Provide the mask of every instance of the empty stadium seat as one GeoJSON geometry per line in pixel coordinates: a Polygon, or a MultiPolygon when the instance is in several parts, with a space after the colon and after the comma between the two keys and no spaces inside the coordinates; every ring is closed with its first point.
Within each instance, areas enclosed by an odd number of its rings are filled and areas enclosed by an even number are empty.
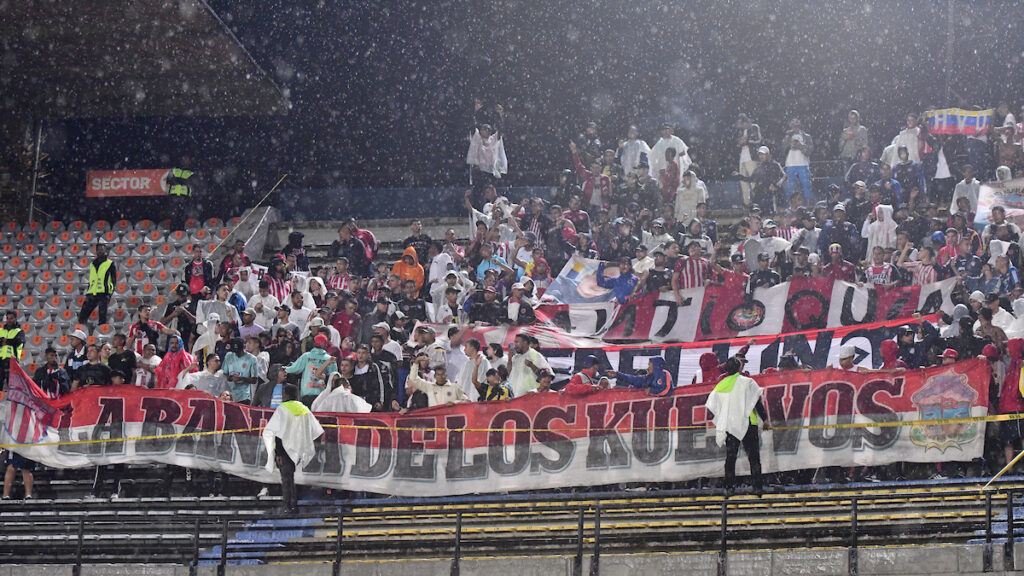
{"type": "Polygon", "coordinates": [[[6,243],[1,245],[0,246],[0,253],[7,255],[13,255],[17,253],[17,249],[15,244],[11,243],[6,243]]]}
{"type": "Polygon", "coordinates": [[[166,230],[171,230],[172,224],[170,218],[161,220],[157,223],[157,227],[166,230]]]}
{"type": "Polygon", "coordinates": [[[170,280],[171,276],[167,269],[163,269],[155,272],[150,279],[156,281],[159,285],[164,285],[170,280]]]}
{"type": "Polygon", "coordinates": [[[126,232],[121,241],[132,246],[139,244],[143,240],[143,235],[141,235],[136,231],[132,230],[126,232]]]}
{"type": "Polygon", "coordinates": [[[227,239],[230,235],[230,230],[227,228],[219,228],[214,235],[218,241],[223,241],[227,239]]]}
{"type": "Polygon", "coordinates": [[[38,250],[37,245],[30,243],[21,244],[20,253],[27,257],[31,257],[37,254],[38,250]]]}
{"type": "Polygon", "coordinates": [[[22,227],[22,231],[29,233],[33,235],[44,228],[43,224],[40,222],[34,220],[29,222],[22,227]]]}
{"type": "Polygon", "coordinates": [[[125,244],[117,244],[112,247],[111,253],[115,256],[119,257],[123,257],[130,253],[130,248],[125,244]]]}
{"type": "Polygon", "coordinates": [[[132,284],[122,281],[115,284],[115,293],[123,295],[127,295],[132,288],[132,284]]]}
{"type": "Polygon", "coordinates": [[[186,243],[190,242],[190,238],[186,232],[178,230],[170,233],[167,238],[167,242],[173,245],[174,247],[179,248],[183,247],[186,243]]]}
{"type": "Polygon", "coordinates": [[[186,230],[193,230],[197,229],[201,225],[200,221],[194,218],[187,218],[185,224],[186,230]]]}
{"type": "Polygon", "coordinates": [[[126,233],[134,230],[134,225],[130,221],[123,219],[116,221],[112,226],[113,230],[126,233]]]}
{"type": "Polygon", "coordinates": [[[139,294],[146,296],[151,296],[155,295],[155,286],[151,283],[148,282],[141,285],[139,289],[139,294]]]}
{"type": "Polygon", "coordinates": [[[54,220],[46,224],[45,229],[53,234],[59,234],[65,231],[66,229],[62,221],[54,220]]]}
{"type": "Polygon", "coordinates": [[[170,257],[171,255],[180,252],[173,245],[169,243],[161,244],[156,252],[163,257],[170,257]]]}
{"type": "Polygon", "coordinates": [[[151,271],[155,271],[163,269],[163,262],[161,258],[154,256],[144,260],[142,268],[145,270],[151,271]]]}
{"type": "Polygon", "coordinates": [[[205,242],[209,240],[212,236],[204,229],[197,229],[191,236],[193,242],[201,245],[205,242]]]}
{"type": "Polygon", "coordinates": [[[60,287],[60,294],[66,297],[70,297],[75,295],[77,288],[75,283],[65,282],[60,287]]]}
{"type": "Polygon", "coordinates": [[[32,276],[30,272],[26,269],[22,269],[17,271],[14,275],[15,280],[22,282],[26,282],[30,280],[32,276]]]}
{"type": "Polygon", "coordinates": [[[116,323],[120,324],[124,323],[128,316],[124,308],[122,307],[117,307],[113,312],[113,318],[116,323]]]}
{"type": "Polygon", "coordinates": [[[35,233],[34,237],[37,243],[42,244],[46,244],[51,242],[55,235],[47,230],[43,229],[35,233]]]}
{"type": "Polygon", "coordinates": [[[8,297],[5,295],[0,295],[0,308],[7,308],[10,301],[8,297]]]}
{"type": "Polygon", "coordinates": [[[105,220],[98,220],[92,224],[91,229],[92,230],[99,233],[102,233],[110,230],[111,226],[109,222],[105,220]]]}
{"type": "Polygon", "coordinates": [[[67,348],[70,343],[70,338],[67,333],[63,333],[58,336],[56,343],[57,343],[59,347],[63,348],[67,348]]]}
{"type": "Polygon", "coordinates": [[[226,223],[226,227],[232,228],[236,227],[241,221],[241,216],[236,216],[232,218],[226,223]]]}
{"type": "Polygon", "coordinates": [[[151,244],[142,244],[137,246],[135,250],[135,254],[141,259],[147,258],[153,253],[153,249],[151,244]]]}
{"type": "Polygon", "coordinates": [[[137,309],[141,302],[141,299],[137,296],[132,296],[127,299],[129,309],[137,309]]]}
{"type": "Polygon", "coordinates": [[[71,223],[66,229],[77,235],[88,229],[87,225],[84,221],[76,220],[71,223]]]}
{"type": "Polygon", "coordinates": [[[70,260],[63,256],[57,256],[50,264],[50,268],[54,271],[57,276],[62,276],[65,271],[68,271],[70,264],[70,260]]]}
{"type": "Polygon", "coordinates": [[[44,308],[50,309],[52,311],[57,311],[61,309],[65,306],[65,302],[63,297],[59,294],[50,296],[44,301],[44,308]]]}
{"type": "Polygon", "coordinates": [[[146,282],[149,278],[149,271],[142,269],[137,269],[132,272],[130,276],[132,281],[137,282],[146,282]]]}
{"type": "Polygon", "coordinates": [[[63,250],[61,246],[55,243],[50,243],[45,245],[44,250],[47,255],[56,257],[62,254],[63,250]]]}
{"type": "Polygon", "coordinates": [[[154,300],[153,303],[154,308],[160,308],[166,304],[166,296],[161,295],[157,295],[154,300]]]}
{"type": "Polygon", "coordinates": [[[90,264],[92,260],[89,256],[79,256],[72,260],[72,268],[76,270],[88,270],[90,264]]]}
{"type": "Polygon", "coordinates": [[[56,322],[49,322],[44,326],[42,330],[44,334],[51,338],[55,336],[59,333],[59,328],[56,322]]]}
{"type": "MultiPolygon", "coordinates": [[[[97,337],[94,335],[89,335],[87,338],[87,345],[90,346],[95,345],[97,342],[97,337]]],[[[91,316],[90,314],[90,319],[94,319],[96,316],[96,312],[95,310],[91,316]]]]}
{"type": "Polygon", "coordinates": [[[54,236],[55,243],[66,246],[75,243],[75,236],[71,232],[67,231],[63,231],[54,236]]]}
{"type": "Polygon", "coordinates": [[[39,365],[35,362],[32,362],[27,365],[27,370],[29,374],[34,374],[36,370],[37,370],[39,365]]]}
{"type": "Polygon", "coordinates": [[[97,234],[89,230],[86,230],[81,232],[78,237],[81,244],[92,245],[99,237],[97,234]]]}
{"type": "Polygon", "coordinates": [[[206,255],[211,255],[216,250],[218,246],[218,242],[210,242],[205,245],[206,255]]]}
{"type": "Polygon", "coordinates": [[[37,294],[43,297],[48,297],[53,291],[53,285],[46,282],[38,282],[35,286],[36,295],[37,294]]]}
{"type": "Polygon", "coordinates": [[[139,268],[141,265],[141,261],[137,258],[133,256],[129,256],[122,261],[120,267],[122,269],[130,271],[139,268]]]}
{"type": "Polygon", "coordinates": [[[7,271],[1,268],[0,269],[0,283],[1,283],[8,279],[9,275],[7,271]]]}
{"type": "Polygon", "coordinates": [[[66,308],[60,311],[57,316],[59,319],[65,322],[72,322],[78,315],[71,309],[66,308]]]}
{"type": "Polygon", "coordinates": [[[121,235],[114,231],[110,230],[101,234],[100,237],[104,242],[108,244],[112,244],[116,243],[120,241],[121,235]]]}
{"type": "Polygon", "coordinates": [[[96,330],[96,336],[108,336],[112,335],[114,331],[112,326],[108,323],[99,325],[96,330]]]}
{"type": "Polygon", "coordinates": [[[171,256],[166,263],[165,268],[173,270],[181,270],[185,262],[184,258],[180,256],[171,256]]]}
{"type": "Polygon", "coordinates": [[[148,244],[155,244],[164,243],[166,236],[163,231],[158,229],[154,229],[146,233],[144,237],[144,242],[148,244]]]}
{"type": "Polygon", "coordinates": [[[28,242],[30,238],[29,234],[23,231],[20,231],[13,234],[12,238],[16,243],[20,245],[28,242]]]}
{"type": "Polygon", "coordinates": [[[152,230],[156,229],[156,223],[151,220],[147,219],[143,219],[136,223],[134,227],[135,230],[144,234],[152,230]]]}
{"type": "Polygon", "coordinates": [[[9,283],[7,291],[8,296],[20,295],[20,296],[25,294],[27,290],[25,282],[14,282],[10,284],[9,283]]]}
{"type": "Polygon", "coordinates": [[[87,254],[88,248],[82,244],[76,243],[72,243],[65,247],[63,254],[71,258],[76,258],[83,255],[87,254]]]}
{"type": "Polygon", "coordinates": [[[15,233],[19,231],[20,227],[17,222],[11,221],[7,221],[4,225],[3,231],[6,232],[15,233]]]}
{"type": "Polygon", "coordinates": [[[209,229],[223,227],[224,225],[220,219],[216,217],[212,217],[207,219],[205,223],[205,227],[209,229]]]}
{"type": "Polygon", "coordinates": [[[38,322],[46,322],[50,319],[51,315],[49,311],[45,309],[36,309],[32,316],[33,319],[38,322]]]}
{"type": "Polygon", "coordinates": [[[26,264],[25,260],[19,256],[11,256],[7,262],[7,268],[14,270],[18,270],[24,268],[26,264]]]}
{"type": "Polygon", "coordinates": [[[47,266],[47,256],[38,255],[28,261],[27,266],[31,271],[37,273],[48,267],[47,266]]]}
{"type": "Polygon", "coordinates": [[[25,289],[25,295],[21,298],[20,306],[22,309],[29,310],[35,309],[37,306],[37,300],[35,296],[27,293],[27,285],[25,289]]]}

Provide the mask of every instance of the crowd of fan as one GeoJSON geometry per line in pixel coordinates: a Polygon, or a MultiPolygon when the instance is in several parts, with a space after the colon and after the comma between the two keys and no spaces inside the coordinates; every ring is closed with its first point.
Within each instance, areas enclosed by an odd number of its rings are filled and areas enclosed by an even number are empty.
{"type": "MultiPolygon", "coordinates": [[[[885,286],[922,285],[956,276],[955,311],[936,327],[926,322],[884,347],[885,369],[918,368],[962,356],[983,356],[994,363],[997,383],[1020,362],[1024,332],[1020,231],[997,206],[983,229],[974,226],[981,177],[1007,180],[1023,165],[1022,128],[1003,106],[991,135],[976,137],[935,137],[914,114],[878,158],[856,111],[838,138],[846,183],[812,190],[813,141],[796,120],[774,145],[747,116],[740,115],[735,128],[737,166],[746,214],[734,227],[720,229],[709,207],[708,191],[686,145],[666,123],[653,147],[633,127],[615,149],[604,149],[595,123],[568,144],[575,169],[562,172],[551,202],[536,197],[516,204],[501,194],[502,182],[490,163],[472,167],[474,186],[464,196],[476,231],[466,243],[450,228],[441,239],[430,238],[414,220],[398,262],[381,261],[375,236],[349,218],[328,250],[329,266],[311,267],[301,233],[295,231],[261,276],[239,243],[216,265],[196,246],[172,297],[158,310],[143,303],[127,332],[89,345],[86,326],[75,330],[62,360],[52,348],[33,379],[52,398],[85,386],[127,383],[149,388],[189,388],[237,402],[276,407],[286,382],[299,385],[302,403],[321,411],[403,411],[455,402],[500,400],[555,388],[577,394],[613,384],[645,388],[656,395],[669,391],[655,380],[608,372],[603,380],[593,362],[568,382],[557,382],[535,339],[520,333],[508,350],[466,336],[477,325],[535,323],[534,309],[555,277],[572,256],[602,260],[597,279],[621,303],[647,292],[673,293],[718,282],[750,292],[803,275],[885,286]],[[439,335],[429,324],[450,326],[439,335]],[[727,235],[737,240],[726,249],[727,235]]],[[[117,271],[99,244],[79,322],[87,323],[94,308],[104,324],[117,271]]],[[[994,384],[993,410],[1024,411],[1020,393],[1006,395],[994,384]]],[[[1013,421],[1000,434],[1008,456],[1021,439],[1013,421]]],[[[473,128],[488,143],[501,138],[500,128],[480,125],[473,128]]],[[[717,359],[708,358],[700,381],[713,381],[717,359]]],[[[795,358],[783,358],[779,369],[798,367],[795,358]]],[[[17,314],[8,312],[7,325],[17,326],[17,314]]]]}

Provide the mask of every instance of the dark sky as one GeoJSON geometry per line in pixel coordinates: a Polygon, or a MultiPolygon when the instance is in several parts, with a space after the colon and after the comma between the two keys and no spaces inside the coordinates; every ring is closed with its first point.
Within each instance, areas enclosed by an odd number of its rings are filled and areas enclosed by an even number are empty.
{"type": "Polygon", "coordinates": [[[811,135],[837,134],[850,107],[859,109],[877,144],[894,136],[907,111],[947,105],[990,105],[1007,98],[1016,112],[1021,103],[1024,10],[1010,2],[955,2],[954,58],[946,62],[947,2],[930,0],[774,0],[695,2],[372,2],[211,0],[211,4],[255,58],[286,92],[294,107],[287,116],[268,118],[174,119],[129,119],[67,122],[50,128],[50,147],[60,185],[80,194],[86,169],[165,167],[187,159],[204,177],[204,187],[230,202],[246,203],[288,171],[288,187],[455,185],[465,182],[465,138],[473,96],[507,105],[507,142],[512,184],[544,184],[569,161],[565,143],[590,119],[599,122],[603,139],[611,145],[634,122],[652,144],[657,123],[674,120],[710,180],[733,169],[728,131],[738,111],[749,113],[770,138],[779,138],[789,117],[800,116],[811,135]],[[945,70],[953,69],[953,98],[945,100],[945,70]]]}

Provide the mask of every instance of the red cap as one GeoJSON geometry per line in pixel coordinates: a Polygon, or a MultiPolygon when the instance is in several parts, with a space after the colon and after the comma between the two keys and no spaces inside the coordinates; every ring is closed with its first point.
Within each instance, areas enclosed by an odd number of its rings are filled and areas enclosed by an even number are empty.
{"type": "Polygon", "coordinates": [[[992,361],[997,361],[1000,357],[1000,352],[998,348],[993,344],[988,344],[983,347],[982,356],[992,361]]]}
{"type": "Polygon", "coordinates": [[[940,356],[942,358],[951,358],[955,360],[959,358],[959,355],[957,351],[951,348],[947,348],[940,356]]]}
{"type": "Polygon", "coordinates": [[[317,334],[314,338],[314,343],[316,347],[323,348],[327,346],[329,340],[327,336],[323,334],[317,334]]]}

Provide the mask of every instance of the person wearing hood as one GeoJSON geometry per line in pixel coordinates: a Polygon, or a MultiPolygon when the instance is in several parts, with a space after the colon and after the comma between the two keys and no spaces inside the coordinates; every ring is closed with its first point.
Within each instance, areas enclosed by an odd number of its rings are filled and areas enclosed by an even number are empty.
{"type": "Polygon", "coordinates": [[[693,170],[689,170],[683,173],[678,187],[676,191],[674,207],[674,216],[676,220],[682,220],[689,216],[696,214],[698,204],[708,201],[709,196],[706,184],[698,178],[693,170]]]}
{"type": "Polygon", "coordinates": [[[712,418],[710,422],[714,424],[716,445],[726,448],[725,475],[725,484],[726,495],[733,494],[735,479],[735,466],[740,446],[742,445],[749,461],[755,494],[760,495],[763,488],[761,472],[759,423],[763,422],[765,431],[771,429],[762,400],[762,388],[752,379],[740,374],[743,364],[741,358],[733,357],[727,360],[724,366],[725,376],[716,384],[705,405],[712,418]]]}
{"type": "Polygon", "coordinates": [[[971,315],[971,310],[966,304],[957,304],[952,313],[951,318],[947,324],[940,329],[940,338],[955,338],[961,334],[960,325],[961,319],[966,318],[970,319],[971,315]]]}
{"type": "MultiPolygon", "coordinates": [[[[699,359],[699,366],[701,370],[701,378],[700,383],[705,384],[710,384],[717,383],[723,374],[717,356],[714,352],[704,352],[699,359]]],[[[697,383],[695,374],[693,384],[697,383]]]]}
{"type": "Polygon", "coordinates": [[[674,126],[667,122],[660,125],[661,137],[651,149],[649,156],[650,172],[655,177],[659,176],[663,170],[667,170],[666,149],[674,149],[676,153],[675,158],[681,172],[687,171],[693,162],[688,154],[688,145],[680,138],[674,134],[674,126]]]}
{"type": "Polygon", "coordinates": [[[607,377],[616,380],[616,387],[625,387],[637,389],[646,389],[651,396],[667,396],[672,394],[675,384],[671,374],[665,367],[665,359],[659,356],[649,358],[648,367],[646,373],[636,375],[632,375],[611,370],[606,372],[607,377]]]}
{"type": "Polygon", "coordinates": [[[285,369],[288,374],[301,374],[300,385],[300,393],[303,404],[309,405],[324,390],[326,378],[337,371],[337,361],[326,350],[328,339],[325,334],[317,334],[314,340],[315,347],[303,354],[285,369]]]}
{"type": "Polygon", "coordinates": [[[861,235],[867,242],[866,254],[870,257],[873,253],[873,249],[877,246],[896,249],[896,234],[897,224],[893,218],[893,206],[884,204],[878,204],[863,223],[861,235]]]}
{"type": "Polygon", "coordinates": [[[309,271],[309,260],[306,254],[306,251],[303,245],[304,234],[302,232],[294,231],[289,234],[287,245],[283,248],[282,253],[286,258],[290,256],[295,258],[295,269],[301,271],[309,271]]]}
{"type": "Polygon", "coordinates": [[[749,176],[742,175],[737,171],[732,174],[738,176],[742,182],[751,182],[752,186],[750,194],[752,205],[766,206],[769,212],[774,213],[778,202],[779,192],[788,179],[787,174],[779,163],[771,158],[771,152],[768,146],[760,146],[757,151],[757,164],[749,176]]]}
{"type": "Polygon", "coordinates": [[[186,351],[181,337],[177,335],[171,335],[168,339],[168,350],[155,370],[156,376],[156,389],[173,389],[177,387],[179,376],[184,372],[194,372],[198,370],[198,364],[194,356],[186,351]]]}
{"type": "Polygon", "coordinates": [[[1020,338],[1024,338],[1024,298],[1018,298],[1012,302],[1011,306],[1013,311],[1014,320],[1004,331],[1008,339],[1020,338]]]}
{"type": "Polygon", "coordinates": [[[904,370],[908,367],[905,362],[897,357],[898,350],[899,346],[895,340],[885,340],[880,345],[880,353],[882,360],[881,370],[904,370]]]}
{"type": "Polygon", "coordinates": [[[304,405],[297,401],[298,391],[294,385],[286,385],[283,389],[282,396],[283,402],[278,406],[263,430],[262,438],[268,454],[266,470],[273,473],[276,467],[280,469],[282,489],[282,499],[287,511],[294,513],[298,511],[294,474],[297,469],[302,470],[316,455],[315,440],[324,434],[324,430],[314,416],[304,405]]]}
{"type": "Polygon", "coordinates": [[[338,372],[331,376],[328,385],[313,402],[311,408],[312,412],[353,413],[370,413],[373,407],[361,397],[353,393],[349,380],[343,377],[338,372]]]}
{"type": "Polygon", "coordinates": [[[650,146],[644,140],[640,138],[640,133],[638,127],[630,125],[627,134],[627,139],[620,140],[616,154],[620,164],[627,175],[636,173],[638,165],[642,162],[646,162],[650,156],[651,150],[650,146]]]}
{"type": "Polygon", "coordinates": [[[848,114],[848,122],[841,135],[839,142],[839,157],[849,166],[856,162],[861,150],[869,147],[869,136],[867,128],[860,123],[860,113],[856,110],[851,110],[848,114]]]}

